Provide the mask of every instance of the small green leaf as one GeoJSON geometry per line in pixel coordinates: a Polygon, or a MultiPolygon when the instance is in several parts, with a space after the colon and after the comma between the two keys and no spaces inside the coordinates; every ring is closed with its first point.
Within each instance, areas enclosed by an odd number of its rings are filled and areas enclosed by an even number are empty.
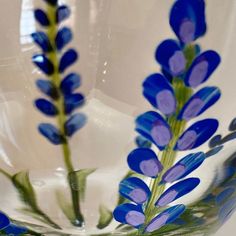
{"type": "Polygon", "coordinates": [[[12,177],[12,181],[14,185],[17,189],[23,202],[33,208],[37,208],[37,206],[35,194],[34,190],[30,182],[29,175],[30,174],[26,171],[23,171],[16,174],[12,177]]]}
{"type": "Polygon", "coordinates": [[[56,191],[56,198],[59,205],[65,216],[72,222],[74,222],[75,218],[74,211],[72,205],[69,203],[67,201],[64,195],[61,191],[57,190],[59,191],[56,191]]]}
{"type": "Polygon", "coordinates": [[[69,182],[72,189],[79,192],[79,195],[81,200],[84,201],[85,197],[86,186],[87,178],[89,175],[93,173],[96,169],[83,169],[81,170],[80,170],[69,173],[68,178],[69,176],[69,182]]]}
{"type": "Polygon", "coordinates": [[[98,229],[102,229],[109,225],[113,218],[113,214],[112,213],[106,206],[102,205],[100,205],[99,210],[100,216],[99,221],[97,225],[97,226],[98,229]]]}

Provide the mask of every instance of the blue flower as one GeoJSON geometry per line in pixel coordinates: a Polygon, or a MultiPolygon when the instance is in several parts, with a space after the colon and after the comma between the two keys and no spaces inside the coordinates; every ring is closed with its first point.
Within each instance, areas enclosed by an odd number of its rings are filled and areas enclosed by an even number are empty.
{"type": "Polygon", "coordinates": [[[205,12],[205,5],[204,0],[177,0],[173,6],[170,15],[170,24],[173,30],[181,42],[185,44],[188,44],[200,37],[204,35],[206,31],[205,12]]]}
{"type": "Polygon", "coordinates": [[[205,87],[200,90],[190,98],[181,111],[178,116],[179,119],[189,120],[201,114],[210,107],[216,103],[219,99],[221,95],[220,90],[216,87],[205,87]]]}
{"type": "Polygon", "coordinates": [[[130,168],[132,170],[140,174],[142,174],[149,177],[156,178],[158,174],[162,171],[163,167],[161,163],[158,159],[157,154],[156,156],[155,152],[148,148],[140,148],[133,150],[128,156],[127,161],[130,168]]]}
{"type": "Polygon", "coordinates": [[[76,132],[79,130],[86,124],[87,118],[85,115],[81,113],[78,113],[73,115],[66,121],[65,126],[65,134],[70,137],[76,132]]]}
{"type": "Polygon", "coordinates": [[[197,57],[195,58],[188,71],[185,77],[184,81],[186,85],[187,86],[195,88],[199,85],[207,80],[219,65],[221,60],[219,54],[216,52],[212,50],[207,50],[209,51],[204,52],[197,57]]]}
{"type": "Polygon", "coordinates": [[[170,129],[169,125],[163,117],[157,113],[152,111],[149,111],[139,116],[136,120],[136,131],[152,142],[155,143],[160,150],[163,150],[172,138],[172,133],[170,129]]]}
{"type": "Polygon", "coordinates": [[[126,198],[138,204],[142,204],[146,202],[149,198],[151,194],[151,193],[147,185],[140,179],[136,177],[129,177],[131,178],[124,179],[124,180],[120,182],[119,189],[119,193],[126,198]]]}
{"type": "Polygon", "coordinates": [[[40,91],[54,100],[57,100],[59,98],[59,94],[57,89],[51,81],[40,79],[39,78],[36,82],[36,84],[38,88],[40,91]]]}
{"type": "Polygon", "coordinates": [[[32,37],[35,43],[39,45],[43,52],[47,52],[47,53],[52,51],[53,49],[51,44],[47,36],[44,32],[34,32],[36,33],[32,33],[32,37]]]}
{"type": "Polygon", "coordinates": [[[173,185],[164,192],[156,202],[155,205],[161,207],[165,206],[177,199],[187,194],[197,187],[199,185],[200,181],[198,178],[190,178],[183,180],[173,185]]]}
{"type": "Polygon", "coordinates": [[[155,56],[157,61],[162,67],[164,69],[173,76],[178,76],[183,74],[185,70],[186,66],[186,60],[184,54],[181,49],[178,43],[174,40],[169,39],[164,41],[157,47],[156,54],[155,56]]]}
{"type": "Polygon", "coordinates": [[[164,226],[164,225],[169,224],[175,221],[185,210],[185,206],[180,204],[181,205],[176,205],[172,207],[168,208],[159,214],[152,220],[149,223],[145,229],[145,232],[150,233],[155,231],[159,229],[164,226]]]}
{"type": "Polygon", "coordinates": [[[160,74],[152,74],[144,81],[143,86],[143,94],[146,98],[155,108],[159,109],[162,113],[166,115],[170,115],[174,113],[176,109],[176,101],[173,88],[172,87],[169,83],[165,77],[160,74]]]}
{"type": "Polygon", "coordinates": [[[117,206],[113,213],[114,218],[121,223],[126,224],[128,224],[136,228],[139,228],[144,224],[145,220],[145,216],[140,206],[129,203],[127,203],[117,206]]]}
{"type": "Polygon", "coordinates": [[[44,55],[42,54],[37,54],[33,56],[32,60],[34,63],[34,64],[38,66],[42,71],[43,72],[48,75],[52,75],[54,72],[54,67],[50,60],[44,55]]]}
{"type": "Polygon", "coordinates": [[[66,95],[65,97],[64,106],[64,110],[65,114],[70,114],[76,109],[80,107],[84,104],[85,100],[83,95],[79,93],[77,93],[75,94],[66,95]]]}
{"type": "Polygon", "coordinates": [[[47,123],[41,123],[38,128],[40,133],[45,137],[52,143],[56,145],[58,145],[64,143],[64,138],[60,131],[55,127],[51,124],[47,123]]]}
{"type": "Polygon", "coordinates": [[[69,7],[65,5],[61,5],[63,6],[59,6],[56,13],[56,21],[58,24],[70,17],[71,11],[69,7]]]}
{"type": "Polygon", "coordinates": [[[63,55],[60,61],[59,67],[59,71],[60,73],[64,73],[65,70],[74,63],[75,63],[78,58],[78,54],[77,53],[74,49],[70,49],[66,51],[63,55]]]}
{"type": "Polygon", "coordinates": [[[71,73],[65,77],[61,83],[60,88],[62,92],[66,95],[69,95],[73,93],[71,92],[74,92],[79,86],[80,88],[81,83],[81,79],[79,75],[75,73],[71,73]]]}
{"type": "Polygon", "coordinates": [[[58,113],[58,109],[55,107],[56,106],[47,100],[43,98],[42,98],[35,100],[35,105],[40,111],[46,115],[51,116],[56,116],[58,113]]]}
{"type": "Polygon", "coordinates": [[[162,183],[171,183],[185,177],[195,170],[204,162],[205,158],[205,154],[202,152],[197,152],[199,153],[190,154],[183,158],[172,167],[166,171],[162,178],[162,183]]]}
{"type": "Polygon", "coordinates": [[[63,28],[59,30],[56,36],[55,42],[56,44],[56,46],[58,50],[62,50],[68,43],[70,43],[73,37],[72,31],[67,27],[63,27],[63,28]]]}
{"type": "Polygon", "coordinates": [[[34,12],[34,14],[35,18],[40,25],[46,27],[50,26],[50,22],[48,17],[47,16],[47,15],[44,11],[40,9],[36,9],[34,12]]]}
{"type": "Polygon", "coordinates": [[[198,147],[208,140],[216,131],[218,127],[218,121],[215,119],[204,119],[206,120],[202,120],[195,123],[186,130],[180,137],[175,147],[175,150],[180,150],[180,151],[193,149],[198,147]]]}

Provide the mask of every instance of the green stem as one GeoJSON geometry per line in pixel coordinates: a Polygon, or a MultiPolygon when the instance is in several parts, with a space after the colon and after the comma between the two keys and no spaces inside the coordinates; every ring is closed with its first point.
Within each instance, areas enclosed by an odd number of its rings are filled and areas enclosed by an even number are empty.
{"type": "MultiPolygon", "coordinates": [[[[64,112],[64,98],[62,92],[61,94],[59,88],[62,79],[58,71],[59,65],[59,61],[58,56],[56,50],[55,39],[58,29],[55,19],[56,12],[56,8],[49,5],[48,7],[47,14],[50,20],[51,24],[48,30],[48,36],[54,50],[48,55],[49,59],[53,64],[55,71],[51,78],[53,83],[58,89],[60,95],[58,100],[55,103],[59,113],[58,116],[58,123],[59,129],[64,139],[64,143],[62,144],[62,148],[64,160],[65,165],[68,173],[75,172],[72,162],[70,149],[68,139],[65,134],[64,125],[66,121],[66,116],[64,112]]],[[[75,218],[75,221],[70,223],[76,226],[83,226],[84,220],[80,207],[80,198],[78,188],[74,189],[71,185],[69,179],[68,182],[70,189],[75,218]]],[[[77,186],[79,182],[75,176],[72,183],[77,186]]]]}
{"type": "Polygon", "coordinates": [[[0,173],[1,173],[7,178],[10,180],[12,179],[12,175],[9,174],[9,173],[2,169],[0,169],[0,173]]]}

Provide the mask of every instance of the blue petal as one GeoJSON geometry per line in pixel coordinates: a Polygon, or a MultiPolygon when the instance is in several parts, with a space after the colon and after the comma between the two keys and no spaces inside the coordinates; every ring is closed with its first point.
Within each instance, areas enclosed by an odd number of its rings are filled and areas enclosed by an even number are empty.
{"type": "Polygon", "coordinates": [[[133,204],[127,203],[125,204],[124,204],[117,206],[113,213],[115,220],[123,224],[128,224],[136,228],[139,228],[144,224],[145,220],[145,216],[140,206],[135,205],[133,204]]]}
{"type": "Polygon", "coordinates": [[[173,222],[184,212],[186,208],[184,205],[180,204],[181,205],[176,205],[165,210],[158,215],[149,223],[145,229],[145,232],[150,233],[155,231],[159,229],[163,226],[167,224],[169,224],[173,222]]]}
{"type": "Polygon", "coordinates": [[[165,173],[162,178],[162,183],[171,183],[175,181],[185,177],[195,170],[196,169],[202,164],[205,159],[205,154],[202,152],[197,152],[199,153],[190,154],[185,157],[178,162],[165,173]]]}
{"type": "Polygon", "coordinates": [[[236,139],[236,131],[233,132],[225,136],[221,141],[221,143],[225,143],[233,140],[236,139]]]}
{"type": "Polygon", "coordinates": [[[58,109],[55,107],[56,106],[47,100],[42,98],[35,100],[35,105],[40,111],[46,115],[51,116],[56,116],[58,113],[58,109]]]}
{"type": "Polygon", "coordinates": [[[50,22],[46,14],[43,10],[39,9],[36,9],[34,13],[35,19],[43,26],[48,27],[50,24],[50,22]]]}
{"type": "Polygon", "coordinates": [[[52,143],[56,145],[62,144],[64,141],[64,139],[60,132],[57,128],[52,125],[48,123],[41,123],[38,128],[40,133],[45,137],[52,143]]]}
{"type": "Polygon", "coordinates": [[[195,88],[196,87],[207,80],[219,65],[221,60],[219,54],[214,51],[211,50],[204,52],[197,57],[195,59],[189,69],[185,77],[184,81],[186,85],[187,86],[195,88]]]}
{"type": "Polygon", "coordinates": [[[234,118],[231,122],[228,129],[230,130],[228,131],[236,131],[236,118],[234,118]]]}
{"type": "Polygon", "coordinates": [[[68,18],[69,18],[69,17],[71,13],[71,11],[69,7],[65,5],[61,5],[63,6],[58,7],[56,14],[56,22],[59,23],[60,23],[68,18]]]}
{"type": "Polygon", "coordinates": [[[56,46],[58,50],[62,50],[64,46],[65,47],[72,39],[73,35],[72,36],[72,31],[67,27],[63,27],[63,28],[59,30],[56,36],[55,42],[56,44],[56,46]]]}
{"type": "Polygon", "coordinates": [[[65,132],[67,136],[71,137],[74,133],[80,129],[86,124],[87,118],[84,114],[80,113],[72,115],[66,122],[65,125],[65,132]]]}
{"type": "Polygon", "coordinates": [[[140,174],[142,174],[149,177],[156,178],[159,172],[160,173],[162,171],[163,167],[161,163],[158,159],[157,154],[156,156],[155,152],[148,148],[138,148],[134,150],[128,155],[127,161],[130,169],[140,174]]]}
{"type": "Polygon", "coordinates": [[[156,54],[155,56],[157,61],[161,65],[163,69],[167,71],[173,76],[178,76],[184,73],[186,66],[186,60],[184,55],[176,41],[169,39],[164,41],[157,47],[156,54]]]}
{"type": "Polygon", "coordinates": [[[36,66],[37,65],[45,74],[50,75],[52,75],[54,72],[54,67],[52,63],[50,61],[45,55],[41,54],[38,54],[33,56],[32,60],[36,66]]]}
{"type": "Polygon", "coordinates": [[[200,181],[200,179],[196,178],[190,178],[183,180],[173,185],[164,192],[160,197],[155,204],[157,206],[161,207],[165,206],[179,198],[187,194],[197,187],[199,185],[200,181]]]}
{"type": "Polygon", "coordinates": [[[193,149],[198,147],[208,140],[216,131],[218,127],[218,121],[215,119],[204,119],[206,120],[202,120],[195,123],[182,134],[177,143],[175,147],[175,150],[182,150],[180,151],[193,149]]]}
{"type": "Polygon", "coordinates": [[[131,177],[121,181],[119,187],[119,193],[124,197],[138,204],[142,204],[146,202],[149,198],[151,194],[151,193],[148,186],[140,179],[135,177],[131,177]]]}
{"type": "Polygon", "coordinates": [[[181,42],[186,44],[190,43],[200,37],[204,35],[206,31],[205,12],[205,5],[204,0],[178,0],[174,4],[170,13],[170,24],[173,30],[181,42]]]}
{"type": "Polygon", "coordinates": [[[64,103],[65,108],[65,112],[66,114],[70,114],[72,112],[77,108],[83,105],[85,100],[83,95],[78,93],[79,94],[75,94],[67,95],[65,98],[65,105],[64,103]]]}
{"type": "Polygon", "coordinates": [[[71,73],[65,77],[61,83],[60,88],[64,94],[70,94],[79,87],[80,87],[81,83],[81,79],[79,75],[75,73],[71,73]]]}
{"type": "Polygon", "coordinates": [[[5,228],[10,224],[10,221],[8,217],[2,212],[0,212],[0,231],[5,228]]]}
{"type": "Polygon", "coordinates": [[[57,100],[59,97],[59,96],[58,92],[56,88],[51,81],[47,80],[44,80],[40,79],[36,81],[36,84],[39,90],[46,95],[53,99],[57,100]]]}
{"type": "Polygon", "coordinates": [[[185,104],[178,117],[178,119],[183,119],[188,121],[189,120],[196,117],[201,114],[210,107],[218,101],[221,95],[220,90],[216,87],[206,87],[204,88],[203,88],[191,97],[187,103],[185,104]]]}
{"type": "Polygon", "coordinates": [[[212,149],[206,153],[206,158],[208,158],[212,156],[217,154],[218,153],[222,150],[224,146],[222,145],[218,146],[217,146],[212,149]]]}
{"type": "Polygon", "coordinates": [[[56,6],[58,4],[58,0],[44,0],[44,1],[53,6],[56,6]]]}
{"type": "Polygon", "coordinates": [[[219,205],[221,205],[235,193],[235,188],[231,187],[225,189],[216,196],[216,203],[219,205]]]}
{"type": "Polygon", "coordinates": [[[135,140],[135,144],[136,142],[137,147],[142,148],[151,148],[152,144],[150,141],[143,137],[143,136],[140,135],[136,137],[135,140]]]}
{"type": "Polygon", "coordinates": [[[212,148],[221,144],[222,142],[222,136],[218,134],[218,135],[213,136],[210,140],[208,144],[210,148],[212,148]]]}
{"type": "Polygon", "coordinates": [[[176,108],[176,101],[173,88],[172,87],[169,83],[165,77],[160,74],[152,74],[144,81],[143,86],[143,94],[146,98],[155,108],[159,109],[162,113],[166,115],[170,115],[174,113],[176,108]]]}
{"type": "Polygon", "coordinates": [[[22,226],[18,226],[14,224],[10,224],[7,228],[4,229],[4,232],[8,235],[13,235],[15,236],[19,235],[23,235],[28,232],[27,228],[22,226]]]}
{"type": "Polygon", "coordinates": [[[236,197],[235,197],[231,199],[226,202],[220,209],[218,215],[219,215],[219,219],[222,224],[230,218],[235,211],[236,209],[236,197]]]}
{"type": "Polygon", "coordinates": [[[34,32],[36,33],[32,33],[32,35],[31,35],[35,43],[39,45],[41,47],[42,51],[47,53],[52,51],[53,49],[51,44],[49,40],[47,35],[43,32],[34,32]]]}
{"type": "Polygon", "coordinates": [[[172,134],[169,126],[162,116],[155,112],[151,111],[149,111],[139,116],[136,120],[136,131],[152,142],[156,144],[159,149],[162,150],[168,145],[172,137],[172,134]]]}
{"type": "Polygon", "coordinates": [[[75,63],[78,58],[78,56],[77,52],[73,49],[69,49],[69,50],[65,52],[60,61],[59,68],[59,72],[62,73],[70,66],[74,63],[75,63]]]}

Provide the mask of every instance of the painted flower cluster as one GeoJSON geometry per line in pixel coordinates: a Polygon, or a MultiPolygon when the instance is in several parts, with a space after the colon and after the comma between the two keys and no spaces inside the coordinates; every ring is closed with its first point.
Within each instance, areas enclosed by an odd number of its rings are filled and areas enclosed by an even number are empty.
{"type": "Polygon", "coordinates": [[[219,65],[221,60],[219,54],[212,50],[201,52],[200,46],[194,41],[206,34],[205,9],[205,0],[176,0],[171,10],[169,24],[179,40],[169,39],[165,40],[156,48],[155,57],[161,68],[162,73],[156,73],[147,77],[143,84],[143,95],[156,111],[149,111],[137,117],[136,122],[136,131],[156,146],[160,151],[158,155],[152,150],[144,147],[133,150],[128,156],[127,160],[129,168],[136,174],[121,181],[119,187],[119,192],[129,202],[117,206],[113,213],[115,219],[122,224],[127,224],[139,229],[140,234],[151,233],[170,223],[174,223],[184,212],[187,206],[181,204],[169,206],[172,202],[189,193],[199,185],[200,179],[196,177],[187,177],[203,163],[207,156],[202,152],[191,153],[176,161],[176,152],[192,150],[199,147],[211,138],[218,128],[218,120],[211,118],[199,120],[187,128],[187,122],[199,116],[218,101],[221,95],[219,88],[212,86],[204,87],[197,91],[197,87],[207,81],[219,65]],[[166,184],[172,184],[166,189],[166,184]]]}
{"type": "Polygon", "coordinates": [[[62,27],[56,32],[50,31],[50,27],[52,28],[60,24],[70,16],[71,12],[69,7],[65,5],[59,6],[58,5],[57,1],[45,1],[53,8],[55,8],[54,15],[48,16],[43,10],[39,9],[35,10],[35,17],[39,24],[46,29],[49,33],[42,31],[38,31],[32,34],[33,39],[37,45],[41,48],[42,53],[34,55],[32,59],[35,65],[39,67],[42,72],[48,76],[49,80],[39,79],[35,82],[38,88],[47,98],[40,98],[35,101],[35,106],[44,114],[51,117],[62,116],[69,117],[64,122],[63,118],[60,122],[61,127],[57,128],[53,125],[48,123],[41,123],[39,126],[40,133],[48,139],[52,143],[57,145],[66,142],[66,137],[70,137],[85,124],[86,118],[84,114],[80,113],[72,113],[78,108],[82,106],[84,102],[84,96],[80,93],[74,91],[81,86],[81,81],[80,76],[76,73],[65,74],[68,68],[75,63],[78,58],[76,50],[72,48],[66,50],[66,46],[72,41],[73,35],[71,29],[67,27],[62,27]],[[65,73],[64,79],[60,79],[65,73]]]}

